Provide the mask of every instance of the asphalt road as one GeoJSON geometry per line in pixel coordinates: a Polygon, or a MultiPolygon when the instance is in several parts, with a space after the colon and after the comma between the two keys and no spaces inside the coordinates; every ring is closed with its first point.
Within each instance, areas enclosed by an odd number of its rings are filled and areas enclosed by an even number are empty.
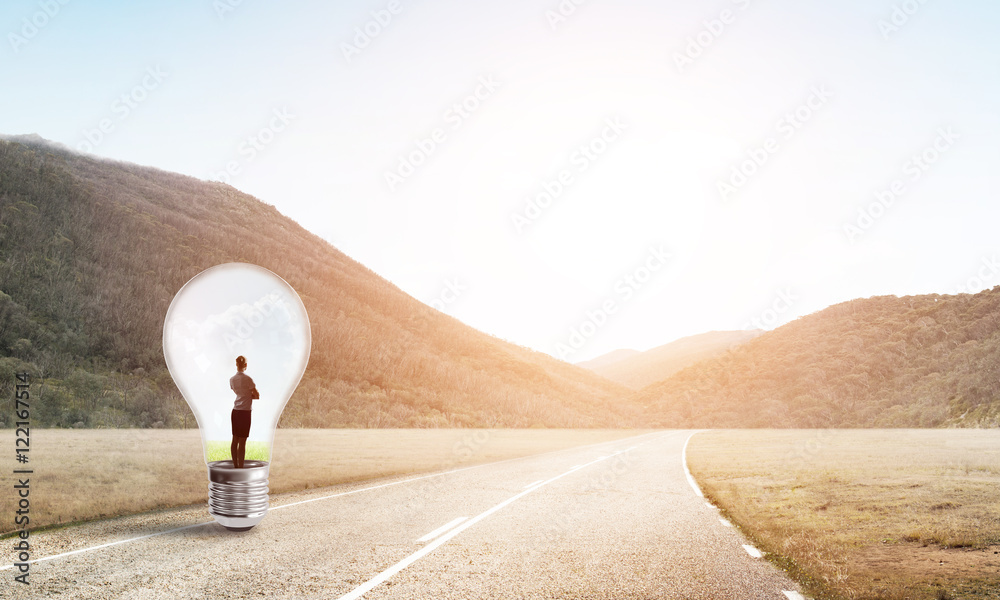
{"type": "Polygon", "coordinates": [[[55,557],[32,564],[31,588],[13,583],[13,570],[0,570],[6,597],[168,599],[266,598],[308,600],[347,598],[585,598],[784,599],[799,588],[766,560],[752,556],[754,549],[701,498],[686,474],[682,454],[690,432],[659,433],[424,476],[396,478],[272,497],[272,509],[260,525],[246,533],[232,533],[209,521],[206,507],[111,520],[32,535],[35,558],[55,557]]]}

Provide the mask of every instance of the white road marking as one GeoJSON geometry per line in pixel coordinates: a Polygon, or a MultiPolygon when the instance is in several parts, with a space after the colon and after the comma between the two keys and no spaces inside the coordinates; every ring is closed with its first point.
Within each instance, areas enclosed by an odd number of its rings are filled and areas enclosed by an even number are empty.
{"type": "MultiPolygon", "coordinates": [[[[340,497],[357,493],[379,489],[429,478],[442,476],[476,468],[533,458],[566,451],[577,450],[599,445],[615,443],[622,440],[612,440],[607,442],[597,442],[589,445],[566,448],[547,452],[480,464],[412,478],[369,487],[281,505],[268,508],[269,512],[280,509],[312,502],[340,497]]],[[[155,537],[187,529],[214,524],[212,520],[148,534],[89,547],[28,561],[28,565],[97,550],[113,546],[155,537]]],[[[0,571],[16,568],[14,564],[0,566],[0,571]]],[[[661,432],[655,432],[636,436],[634,439],[655,435],[661,432]]]]}
{"type": "Polygon", "coordinates": [[[538,480],[523,487],[522,489],[526,489],[534,486],[539,484],[543,482],[545,480],[538,480]]]}
{"type": "MultiPolygon", "coordinates": [[[[29,564],[52,560],[121,544],[137,541],[188,529],[212,524],[216,521],[213,520],[154,533],[116,541],[32,560],[29,564]]],[[[401,484],[437,476],[449,474],[479,466],[475,465],[450,471],[422,476],[401,481],[393,482],[349,491],[268,508],[268,512],[306,503],[344,496],[401,484]]],[[[0,567],[0,571],[14,568],[13,564],[0,567]]]]}
{"type": "Polygon", "coordinates": [[[723,526],[728,527],[732,527],[732,526],[731,522],[730,522],[724,518],[719,517],[719,520],[723,526]]]}
{"type": "Polygon", "coordinates": [[[752,557],[757,558],[762,558],[763,554],[759,550],[753,546],[748,544],[743,544],[742,546],[745,551],[752,557]]]}
{"type": "MultiPolygon", "coordinates": [[[[526,495],[552,482],[573,472],[586,465],[578,465],[563,473],[548,480],[544,480],[542,484],[519,493],[471,519],[466,521],[460,526],[453,529],[448,533],[438,538],[433,542],[408,556],[347,594],[341,596],[339,600],[356,600],[372,589],[376,587],[421,558],[425,556],[469,527],[526,495]]],[[[593,463],[599,462],[605,459],[596,459],[593,463]]]]}
{"type": "Polygon", "coordinates": [[[362,492],[369,491],[402,484],[433,477],[451,474],[473,468],[480,465],[473,465],[475,466],[466,467],[436,474],[432,474],[404,480],[349,491],[285,504],[268,508],[269,512],[293,506],[324,500],[340,497],[362,492]]]}
{"type": "Polygon", "coordinates": [[[710,502],[706,501],[705,504],[707,506],[714,509],[715,508],[717,508],[710,502]]]}
{"type": "MultiPolygon", "coordinates": [[[[607,459],[606,458],[597,458],[590,462],[575,467],[561,474],[544,481],[539,485],[523,491],[459,525],[377,575],[345,595],[341,596],[338,600],[357,600],[370,591],[459,534],[473,525],[521,498],[547,485],[580,469],[597,463],[607,459]]],[[[626,451],[622,450],[611,455],[615,456],[626,451]]]]}
{"type": "MultiPolygon", "coordinates": [[[[28,561],[28,564],[32,564],[64,557],[99,549],[157,536],[214,523],[214,519],[213,521],[189,525],[164,531],[107,543],[96,546],[76,550],[28,561]]],[[[14,569],[14,564],[0,567],[0,570],[14,569]]]]}
{"type": "MultiPolygon", "coordinates": [[[[576,470],[581,468],[585,465],[576,465],[572,467],[571,467],[570,471],[576,470]]],[[[607,457],[602,457],[597,460],[602,460],[607,457]]]]}
{"type": "Polygon", "coordinates": [[[459,517],[423,536],[416,541],[420,543],[429,541],[441,535],[460,524],[464,521],[468,519],[468,517],[459,517]]]}
{"type": "Polygon", "coordinates": [[[682,461],[686,477],[688,482],[698,497],[704,497],[704,495],[695,481],[688,467],[687,459],[686,455],[689,442],[692,437],[700,431],[695,431],[689,435],[683,446],[682,455],[682,461]]]}
{"type": "Polygon", "coordinates": [[[806,600],[804,596],[796,591],[781,591],[786,596],[788,600],[806,600]]]}

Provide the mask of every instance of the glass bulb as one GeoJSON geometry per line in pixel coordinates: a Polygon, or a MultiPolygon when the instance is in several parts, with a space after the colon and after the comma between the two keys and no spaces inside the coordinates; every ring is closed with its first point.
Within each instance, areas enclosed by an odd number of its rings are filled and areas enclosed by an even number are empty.
{"type": "Polygon", "coordinates": [[[209,480],[209,512],[222,525],[233,530],[248,530],[261,521],[267,510],[268,476],[274,432],[282,410],[298,384],[307,365],[311,347],[311,329],[305,308],[295,290],[281,278],[263,267],[245,263],[227,263],[207,269],[189,280],[174,297],[166,313],[163,335],[164,358],[171,376],[196,417],[201,433],[209,480]],[[251,378],[260,398],[252,400],[243,468],[236,468],[231,451],[234,440],[233,410],[237,396],[229,382],[237,372],[236,358],[240,356],[246,359],[245,374],[251,378]]]}

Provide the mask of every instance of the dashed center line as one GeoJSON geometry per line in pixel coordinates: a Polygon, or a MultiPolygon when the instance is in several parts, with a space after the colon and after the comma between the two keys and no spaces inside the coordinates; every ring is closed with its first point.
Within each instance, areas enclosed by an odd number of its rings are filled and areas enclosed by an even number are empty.
{"type": "Polygon", "coordinates": [[[404,558],[394,565],[385,570],[350,592],[340,597],[339,600],[357,600],[365,594],[427,555],[473,525],[523,497],[582,468],[598,463],[627,451],[621,450],[614,453],[574,467],[556,476],[543,481],[539,484],[524,490],[478,515],[461,523],[435,539],[417,551],[404,558]]]}
{"type": "Polygon", "coordinates": [[[423,536],[416,541],[420,543],[429,541],[441,535],[465,521],[469,517],[459,517],[423,536]]]}

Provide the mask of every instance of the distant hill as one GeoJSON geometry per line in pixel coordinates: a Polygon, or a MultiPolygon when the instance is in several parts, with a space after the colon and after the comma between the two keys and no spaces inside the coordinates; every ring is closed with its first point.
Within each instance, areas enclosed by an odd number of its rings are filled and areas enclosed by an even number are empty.
{"type": "Polygon", "coordinates": [[[882,296],[843,303],[794,321],[738,347],[724,355],[698,363],[638,392],[633,398],[646,407],[651,423],[673,427],[881,427],[1000,426],[1000,287],[973,295],[882,296]]]}
{"type": "Polygon", "coordinates": [[[644,352],[630,351],[617,351],[578,365],[591,370],[609,379],[636,390],[665,379],[682,369],[698,362],[721,354],[760,335],[764,331],[758,330],[748,331],[717,331],[686,337],[644,352]]]}
{"type": "Polygon", "coordinates": [[[230,261],[252,262],[274,271],[298,289],[312,321],[313,352],[305,377],[283,413],[282,426],[333,427],[539,426],[558,427],[622,426],[639,422],[624,400],[629,390],[585,370],[484,334],[419,302],[264,203],[229,186],[135,165],[79,155],[33,135],[0,140],[0,420],[10,426],[12,370],[26,365],[35,373],[42,397],[33,416],[37,425],[91,427],[171,427],[194,424],[166,370],[161,348],[162,322],[171,298],[187,280],[207,267],[230,261]]]}
{"type": "Polygon", "coordinates": [[[631,357],[641,354],[640,351],[629,349],[620,349],[605,354],[593,359],[576,363],[576,366],[590,370],[596,371],[596,369],[608,366],[631,357]]]}

